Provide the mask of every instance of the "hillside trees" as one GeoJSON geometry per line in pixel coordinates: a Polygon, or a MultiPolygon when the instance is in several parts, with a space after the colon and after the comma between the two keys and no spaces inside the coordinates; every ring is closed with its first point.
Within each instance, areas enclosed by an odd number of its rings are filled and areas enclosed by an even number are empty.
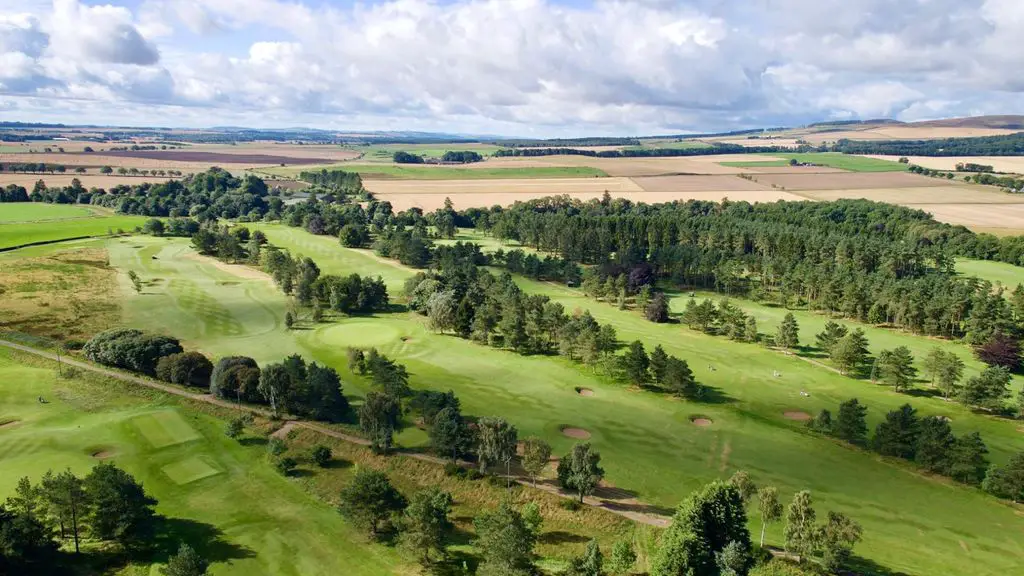
{"type": "Polygon", "coordinates": [[[83,354],[90,360],[106,365],[125,369],[150,375],[156,375],[157,365],[161,358],[175,354],[181,354],[183,350],[178,340],[166,336],[147,334],[135,329],[117,328],[99,333],[87,342],[83,348],[83,354]]]}
{"type": "Polygon", "coordinates": [[[715,482],[693,493],[680,505],[672,519],[672,523],[662,537],[661,545],[652,561],[652,576],[716,576],[720,573],[715,557],[733,543],[740,548],[743,569],[741,573],[745,574],[750,564],[750,536],[746,526],[746,514],[741,496],[736,488],[721,482],[715,482]]]}
{"type": "Polygon", "coordinates": [[[571,451],[559,461],[557,473],[560,484],[565,488],[577,492],[580,502],[583,502],[584,497],[592,493],[604,475],[604,471],[600,466],[600,454],[588,443],[576,443],[571,451]]]}

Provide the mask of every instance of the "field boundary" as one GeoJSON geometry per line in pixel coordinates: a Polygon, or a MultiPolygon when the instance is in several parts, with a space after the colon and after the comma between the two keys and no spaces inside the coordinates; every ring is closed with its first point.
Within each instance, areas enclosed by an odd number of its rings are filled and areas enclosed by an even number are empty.
{"type": "MultiPolygon", "coordinates": [[[[0,346],[103,375],[126,382],[146,387],[193,401],[206,403],[234,410],[243,410],[270,419],[272,415],[270,411],[250,406],[243,406],[224,400],[219,399],[209,394],[193,393],[143,377],[123,373],[115,370],[99,367],[82,361],[6,340],[0,338],[0,346]]],[[[672,519],[664,515],[619,508],[621,501],[609,503],[589,495],[584,500],[584,504],[621,516],[636,522],[662,528],[667,527],[672,519]]],[[[318,424],[288,417],[283,427],[290,430],[299,427],[350,443],[366,447],[371,446],[369,440],[334,430],[318,424]]],[[[568,499],[578,499],[577,495],[563,493],[555,486],[548,484],[532,484],[530,480],[519,476],[497,474],[526,487],[542,491],[568,499]]],[[[399,457],[407,457],[442,466],[447,460],[426,454],[407,451],[399,451],[395,455],[399,457]]],[[[629,502],[630,506],[652,508],[636,500],[635,502],[629,502]]]]}
{"type": "Polygon", "coordinates": [[[64,238],[51,240],[40,241],[5,247],[0,247],[0,253],[17,250],[24,248],[54,244],[71,241],[87,239],[93,238],[116,237],[103,234],[94,236],[90,235],[64,238]]]}

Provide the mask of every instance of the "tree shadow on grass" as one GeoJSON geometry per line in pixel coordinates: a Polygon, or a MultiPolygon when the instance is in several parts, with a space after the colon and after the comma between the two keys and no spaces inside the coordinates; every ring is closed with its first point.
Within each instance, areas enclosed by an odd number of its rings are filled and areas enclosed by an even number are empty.
{"type": "Polygon", "coordinates": [[[320,468],[331,470],[341,470],[348,469],[353,467],[353,463],[351,461],[342,459],[332,459],[320,468]]]}
{"type": "Polygon", "coordinates": [[[564,531],[549,531],[541,534],[538,539],[539,542],[545,544],[556,545],[570,543],[578,543],[589,542],[590,538],[564,531]]]}
{"type": "Polygon", "coordinates": [[[910,576],[903,572],[896,571],[881,565],[874,561],[869,559],[854,555],[845,562],[845,569],[839,573],[860,576],[910,576]]]}
{"type": "Polygon", "coordinates": [[[672,517],[676,511],[666,507],[649,504],[639,503],[629,503],[606,500],[603,503],[603,507],[613,511],[624,512],[633,512],[643,514],[658,515],[672,517]]]}
{"type": "Polygon", "coordinates": [[[240,445],[249,447],[250,446],[264,446],[268,443],[268,439],[264,437],[249,437],[240,438],[238,441],[240,445]]]}
{"type": "Polygon", "coordinates": [[[213,525],[190,519],[163,517],[159,519],[150,561],[166,563],[170,556],[176,554],[181,545],[185,543],[192,547],[200,556],[210,562],[228,562],[235,560],[255,557],[255,552],[246,547],[226,541],[221,530],[213,525]]]}
{"type": "Polygon", "coordinates": [[[940,397],[942,396],[941,392],[935,389],[925,388],[911,388],[903,391],[903,393],[909,396],[917,398],[929,398],[940,397]]]}

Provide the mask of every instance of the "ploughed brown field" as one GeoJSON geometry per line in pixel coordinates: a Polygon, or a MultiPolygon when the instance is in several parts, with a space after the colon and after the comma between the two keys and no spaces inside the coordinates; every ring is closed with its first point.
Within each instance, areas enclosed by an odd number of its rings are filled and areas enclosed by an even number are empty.
{"type": "Polygon", "coordinates": [[[770,186],[753,181],[730,175],[705,175],[703,176],[668,176],[636,177],[631,179],[645,191],[652,192],[689,192],[712,191],[752,191],[771,190],[770,186]]]}

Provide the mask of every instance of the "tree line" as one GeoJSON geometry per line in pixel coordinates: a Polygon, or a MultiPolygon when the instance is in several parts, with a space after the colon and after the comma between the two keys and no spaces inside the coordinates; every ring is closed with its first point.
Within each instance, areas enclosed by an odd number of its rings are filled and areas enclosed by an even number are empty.
{"type": "Polygon", "coordinates": [[[811,150],[802,148],[795,149],[776,146],[744,146],[735,144],[715,143],[706,147],[678,148],[630,148],[611,150],[596,150],[567,147],[521,148],[506,148],[495,151],[493,155],[497,157],[533,157],[557,155],[574,155],[604,158],[661,157],[676,157],[699,156],[733,154],[759,154],[790,152],[803,152],[811,150]]]}
{"type": "Polygon", "coordinates": [[[987,458],[988,450],[979,433],[975,431],[958,436],[953,435],[948,418],[937,416],[920,417],[909,403],[887,413],[884,420],[876,426],[873,436],[869,440],[866,418],[868,408],[854,398],[840,404],[835,417],[830,410],[824,409],[807,424],[813,430],[837,438],[858,447],[869,449],[882,455],[906,460],[931,473],[946,476],[964,484],[978,486],[998,497],[1024,503],[1024,452],[1017,453],[1002,467],[991,466],[987,458]]]}
{"type": "Polygon", "coordinates": [[[860,141],[841,139],[828,150],[850,154],[875,154],[913,156],[1017,156],[1024,155],[1024,131],[1007,135],[951,138],[926,140],[898,140],[860,141]]]}

